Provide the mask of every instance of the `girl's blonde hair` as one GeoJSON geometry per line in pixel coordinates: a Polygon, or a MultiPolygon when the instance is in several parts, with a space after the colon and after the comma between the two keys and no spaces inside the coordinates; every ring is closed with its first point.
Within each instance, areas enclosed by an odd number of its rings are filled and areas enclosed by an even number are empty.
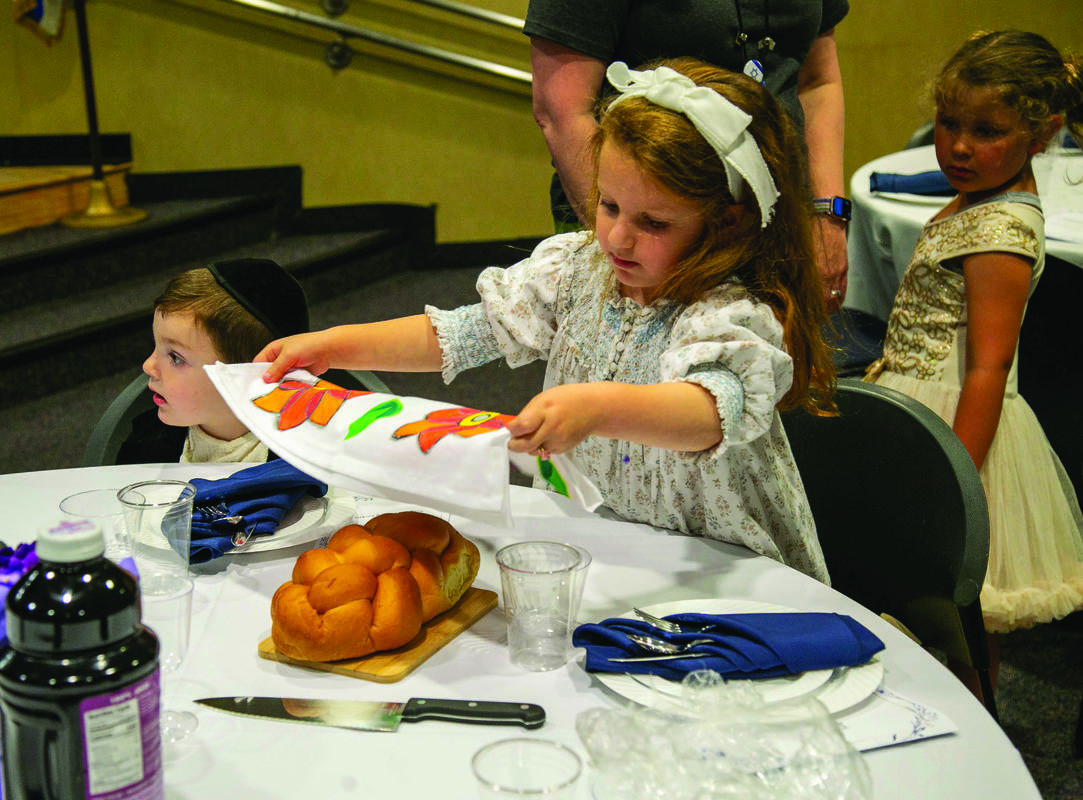
{"type": "Polygon", "coordinates": [[[224,363],[247,363],[275,338],[269,329],[238,303],[232,295],[222,287],[207,268],[197,268],[179,274],[170,280],[160,296],[154,302],[154,310],[167,314],[189,314],[200,328],[206,332],[218,355],[224,363]]]}
{"type": "Polygon", "coordinates": [[[1076,141],[1083,144],[1083,61],[1077,53],[1063,57],[1049,41],[1039,34],[1016,30],[973,33],[946,63],[933,85],[933,97],[938,106],[954,106],[970,88],[992,88],[1004,104],[1018,113],[1031,136],[1039,139],[1046,135],[1051,115],[1060,114],[1076,141]]]}
{"type": "Polygon", "coordinates": [[[592,139],[594,175],[588,213],[590,225],[594,229],[598,204],[597,166],[602,147],[607,141],[621,148],[649,178],[668,191],[697,205],[705,226],[702,236],[647,299],[667,298],[685,304],[694,303],[711,290],[729,281],[741,284],[755,298],[769,305],[783,326],[785,347],[793,360],[793,384],[778,405],[783,410],[804,406],[813,414],[834,414],[835,372],[830,350],[820,331],[827,317],[812,239],[812,207],[802,143],[791,122],[768,91],[755,80],[688,57],[654,62],[639,69],[668,66],[698,84],[715,90],[753,118],[747,130],[756,141],[780,194],[768,225],[762,229],[758,203],[746,185],[741,204],[745,210],[735,222],[728,210],[737,204],[729,190],[725,167],[717,153],[683,114],[658,106],[641,97],[631,97],[600,111],[599,126],[592,139]]]}

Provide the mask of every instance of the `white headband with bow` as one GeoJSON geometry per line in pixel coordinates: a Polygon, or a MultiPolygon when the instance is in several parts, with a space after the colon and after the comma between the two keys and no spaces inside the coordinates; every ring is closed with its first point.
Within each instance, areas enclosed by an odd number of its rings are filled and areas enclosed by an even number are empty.
{"type": "Polygon", "coordinates": [[[753,118],[713,89],[696,85],[691,79],[665,66],[645,71],[630,70],[624,62],[614,62],[607,69],[606,78],[620,93],[610,104],[610,108],[625,99],[640,96],[655,104],[685,115],[715,151],[725,166],[729,189],[735,200],[741,201],[742,180],[751,187],[761,210],[761,228],[768,224],[779,192],[754,138],[745,130],[753,118]]]}

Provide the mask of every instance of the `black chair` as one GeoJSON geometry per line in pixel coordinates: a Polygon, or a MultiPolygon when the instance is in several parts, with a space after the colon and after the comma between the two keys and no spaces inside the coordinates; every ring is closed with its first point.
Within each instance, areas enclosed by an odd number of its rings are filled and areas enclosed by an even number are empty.
{"type": "Polygon", "coordinates": [[[1083,498],[1083,427],[1080,423],[1076,398],[1083,396],[1083,372],[1066,357],[1065,353],[1074,349],[1070,343],[1080,339],[1075,323],[1079,300],[1083,297],[1083,269],[1059,258],[1047,256],[1044,273],[1028,304],[1019,339],[1018,388],[1038,419],[1052,447],[1062,462],[1075,487],[1078,496],[1083,498]]]}
{"type": "MultiPolygon", "coordinates": [[[[110,404],[95,425],[85,448],[81,466],[85,467],[115,464],[121,446],[130,433],[133,419],[141,413],[154,408],[153,397],[147,389],[147,376],[140,372],[131,379],[110,404]]],[[[321,377],[344,388],[392,393],[383,381],[371,372],[346,370],[330,370],[321,377]]]]}
{"type": "Polygon", "coordinates": [[[934,121],[927,121],[917,128],[911,135],[906,144],[904,149],[910,149],[933,144],[934,140],[934,121]]]}
{"type": "Polygon", "coordinates": [[[835,349],[833,359],[837,373],[841,377],[862,376],[867,366],[882,355],[887,323],[870,314],[854,309],[843,308],[830,316],[830,325],[825,326],[823,333],[825,341],[835,349]]]}
{"type": "Polygon", "coordinates": [[[839,417],[814,417],[799,409],[783,414],[783,422],[806,489],[833,586],[872,611],[896,618],[928,648],[935,648],[976,671],[985,705],[994,719],[999,719],[990,677],[990,657],[979,598],[988,563],[989,525],[987,504],[981,478],[967,451],[946,423],[924,405],[899,392],[853,379],[840,379],[837,397],[839,417]]]}

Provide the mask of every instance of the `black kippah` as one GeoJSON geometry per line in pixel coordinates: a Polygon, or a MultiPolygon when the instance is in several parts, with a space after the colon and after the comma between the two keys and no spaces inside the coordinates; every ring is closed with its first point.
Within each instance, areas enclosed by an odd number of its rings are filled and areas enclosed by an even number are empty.
{"type": "Polygon", "coordinates": [[[215,279],[238,303],[269,329],[275,339],[309,331],[307,299],[298,281],[273,260],[244,258],[213,263],[207,267],[215,279]]]}

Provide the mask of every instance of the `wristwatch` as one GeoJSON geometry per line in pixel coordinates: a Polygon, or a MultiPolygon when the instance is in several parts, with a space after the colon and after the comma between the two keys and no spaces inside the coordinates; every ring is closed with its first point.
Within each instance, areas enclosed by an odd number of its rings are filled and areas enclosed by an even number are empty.
{"type": "Polygon", "coordinates": [[[849,199],[839,196],[835,196],[824,198],[816,198],[812,201],[815,213],[822,215],[830,216],[846,222],[850,222],[852,215],[852,205],[849,199]]]}

